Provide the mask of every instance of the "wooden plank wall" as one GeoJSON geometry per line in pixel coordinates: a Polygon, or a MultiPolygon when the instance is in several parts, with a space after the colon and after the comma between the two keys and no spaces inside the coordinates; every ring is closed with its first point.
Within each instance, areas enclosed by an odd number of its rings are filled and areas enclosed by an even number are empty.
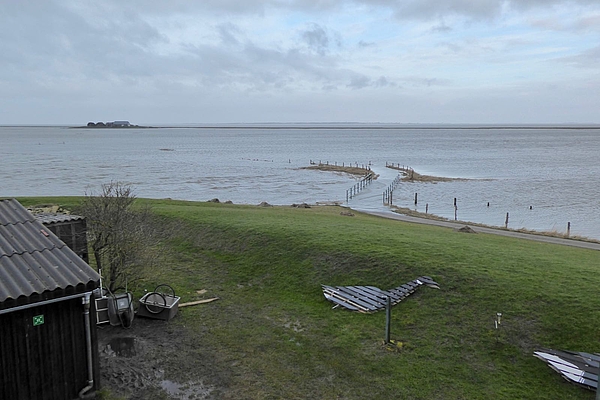
{"type": "Polygon", "coordinates": [[[47,224],[46,227],[58,237],[70,248],[87,263],[89,262],[87,239],[87,227],[84,219],[47,224]]]}
{"type": "MultiPolygon", "coordinates": [[[[23,400],[37,399],[41,400],[74,399],[78,397],[78,392],[87,385],[87,358],[83,307],[81,298],[74,299],[0,315],[0,399],[23,400]],[[44,315],[44,324],[34,327],[33,318],[39,315],[44,315]]],[[[93,345],[93,351],[95,356],[94,365],[98,367],[97,345],[93,345]]],[[[96,341],[95,322],[92,321],[93,342],[96,341]]]]}

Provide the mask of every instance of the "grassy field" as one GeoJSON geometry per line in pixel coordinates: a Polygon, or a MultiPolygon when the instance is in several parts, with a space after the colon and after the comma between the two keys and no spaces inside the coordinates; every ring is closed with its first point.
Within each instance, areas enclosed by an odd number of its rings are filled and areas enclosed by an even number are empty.
{"type": "MultiPolygon", "coordinates": [[[[600,252],[482,234],[464,234],[449,229],[400,222],[357,213],[353,216],[339,215],[345,209],[336,206],[307,208],[246,206],[164,200],[138,200],[150,203],[157,215],[177,227],[173,236],[162,244],[168,261],[145,285],[150,288],[159,283],[170,283],[184,302],[217,295],[221,300],[206,305],[182,309],[171,323],[188,331],[198,342],[213,349],[213,367],[227,375],[223,397],[257,399],[274,398],[417,399],[593,399],[595,394],[567,383],[531,353],[539,347],[591,352],[600,351],[600,252]],[[367,315],[332,309],[322,294],[320,285],[373,285],[387,290],[422,275],[429,275],[440,284],[440,290],[423,287],[392,310],[392,338],[403,343],[401,349],[391,350],[382,345],[386,313],[367,315]],[[495,313],[503,313],[501,329],[494,330],[495,313]],[[198,289],[208,289],[206,295],[198,296],[198,289]]],[[[80,201],[76,198],[19,199],[23,204],[58,203],[68,208],[80,201]]]]}

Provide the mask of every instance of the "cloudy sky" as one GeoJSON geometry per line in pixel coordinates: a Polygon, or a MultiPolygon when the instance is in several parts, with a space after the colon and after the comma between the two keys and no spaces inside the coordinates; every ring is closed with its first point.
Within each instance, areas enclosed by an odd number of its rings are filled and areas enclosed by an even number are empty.
{"type": "Polygon", "coordinates": [[[596,0],[348,0],[168,0],[0,0],[0,124],[83,124],[87,122],[126,119],[138,124],[184,123],[325,122],[460,123],[600,123],[600,1],[596,0]]]}

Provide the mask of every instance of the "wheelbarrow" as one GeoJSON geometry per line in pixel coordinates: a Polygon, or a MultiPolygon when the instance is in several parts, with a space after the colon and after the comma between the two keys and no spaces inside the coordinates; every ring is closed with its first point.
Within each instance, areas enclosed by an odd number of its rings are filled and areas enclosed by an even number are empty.
{"type": "Polygon", "coordinates": [[[161,284],[156,287],[153,292],[146,293],[139,301],[139,306],[137,311],[137,315],[140,316],[168,321],[172,319],[177,314],[180,297],[176,296],[173,288],[166,284],[161,284]]]}

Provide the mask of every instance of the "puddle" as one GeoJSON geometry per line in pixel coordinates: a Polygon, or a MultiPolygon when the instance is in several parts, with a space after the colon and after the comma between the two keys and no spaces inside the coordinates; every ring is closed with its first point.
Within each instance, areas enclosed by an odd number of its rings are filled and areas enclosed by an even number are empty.
{"type": "Polygon", "coordinates": [[[213,389],[205,386],[200,382],[189,382],[185,384],[181,384],[168,380],[163,380],[161,383],[161,388],[171,396],[179,400],[185,400],[208,399],[213,389]]]}
{"type": "Polygon", "coordinates": [[[114,352],[117,356],[130,358],[136,355],[135,344],[135,337],[117,337],[112,339],[111,339],[107,346],[114,352]]]}

